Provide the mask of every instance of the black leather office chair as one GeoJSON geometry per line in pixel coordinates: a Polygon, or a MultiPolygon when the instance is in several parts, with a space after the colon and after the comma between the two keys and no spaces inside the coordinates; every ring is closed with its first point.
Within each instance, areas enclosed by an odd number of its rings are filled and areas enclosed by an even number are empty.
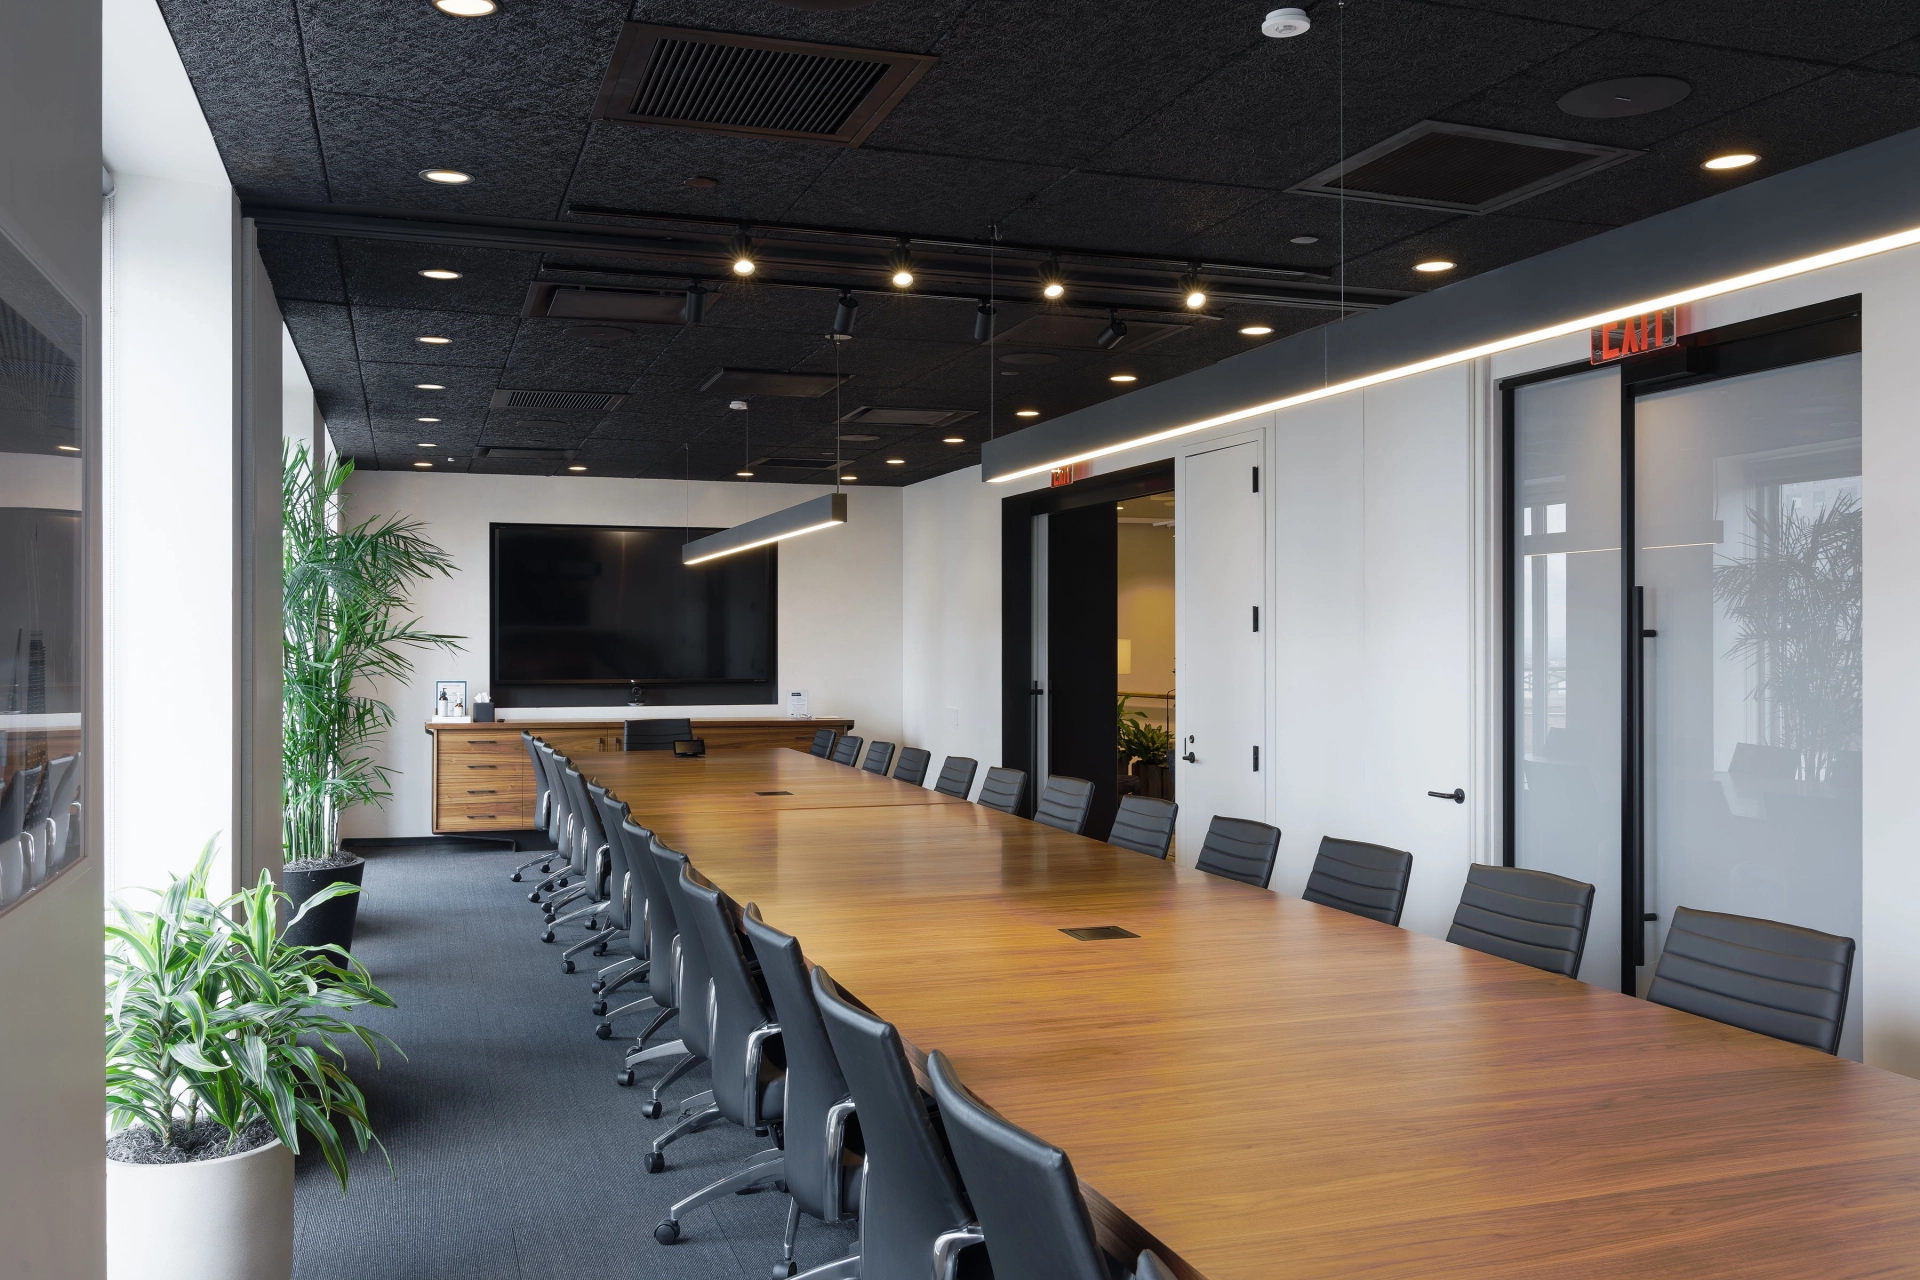
{"type": "Polygon", "coordinates": [[[942,794],[962,799],[968,799],[977,767],[977,761],[967,757],[947,756],[944,761],[933,789],[942,794]]]}
{"type": "Polygon", "coordinates": [[[829,757],[837,735],[833,729],[821,729],[816,731],[809,752],[813,756],[823,758],[829,757]]]}
{"type": "Polygon", "coordinates": [[[1121,797],[1112,832],[1108,838],[1108,843],[1163,860],[1168,856],[1177,816],[1177,804],[1166,800],[1134,795],[1121,797]]]}
{"type": "Polygon", "coordinates": [[[50,873],[66,864],[71,830],[72,810],[79,793],[84,774],[81,754],[77,752],[50,762],[47,782],[44,787],[48,800],[40,821],[44,828],[49,822],[52,826],[42,833],[47,844],[46,865],[50,873]]]}
{"type": "Polygon", "coordinates": [[[1081,834],[1087,819],[1093,796],[1093,784],[1087,780],[1062,775],[1049,775],[1036,806],[1034,820],[1076,835],[1081,834]]]}
{"type": "MultiPolygon", "coordinates": [[[[712,1105],[718,1116],[757,1134],[770,1134],[784,1122],[786,1077],[780,1026],[749,968],[745,946],[734,923],[734,903],[716,888],[701,881],[683,859],[678,888],[691,913],[710,964],[713,1002],[709,1013],[712,1105]]],[[[681,1217],[692,1210],[760,1184],[781,1180],[786,1176],[786,1159],[775,1134],[776,1146],[751,1157],[747,1166],[675,1202],[653,1234],[662,1245],[677,1242],[681,1217]]]]}
{"type": "Polygon", "coordinates": [[[1197,869],[1219,876],[1264,888],[1268,888],[1281,836],[1279,829],[1257,821],[1216,816],[1211,821],[1196,863],[1197,869]]]}
{"type": "Polygon", "coordinates": [[[538,761],[549,785],[549,835],[554,847],[550,856],[541,863],[544,879],[536,883],[528,895],[529,902],[544,905],[544,896],[549,890],[564,889],[573,871],[571,854],[575,835],[573,821],[561,776],[565,758],[543,741],[539,746],[538,761]]]}
{"type": "MultiPolygon", "coordinates": [[[[699,1063],[712,1059],[712,973],[703,938],[680,881],[681,870],[690,864],[685,856],[660,842],[657,836],[651,842],[655,868],[678,923],[679,952],[675,988],[680,1007],[677,1023],[685,1053],[653,1087],[646,1113],[650,1119],[658,1114],[661,1090],[699,1063]]],[[[685,1133],[695,1131],[720,1118],[711,1090],[682,1100],[678,1120],[653,1140],[643,1165],[650,1174],[664,1170],[664,1148],[685,1133]]]]}
{"type": "Polygon", "coordinates": [[[893,775],[895,779],[916,786],[923,786],[930,765],[931,753],[925,749],[910,747],[901,749],[893,775]]]}
{"type": "Polygon", "coordinates": [[[1324,836],[1302,896],[1304,900],[1397,926],[1401,917],[1412,864],[1411,853],[1366,843],[1324,836]]]}
{"type": "Polygon", "coordinates": [[[836,1058],[852,1092],[867,1160],[861,1217],[860,1255],[862,1280],[902,1280],[941,1274],[933,1268],[936,1257],[958,1260],[957,1275],[964,1280],[993,1274],[984,1269],[985,1250],[966,1247],[979,1242],[972,1211],[928,1100],[918,1087],[895,1027],[847,1000],[824,968],[815,966],[810,982],[836,1058]]]}
{"type": "Polygon", "coordinates": [[[885,776],[891,764],[897,744],[881,741],[875,741],[869,746],[864,760],[860,767],[865,771],[885,776]]]}
{"type": "Polygon", "coordinates": [[[1459,906],[1446,941],[1568,977],[1577,977],[1588,929],[1595,888],[1590,884],[1535,870],[1471,863],[1459,906]]]}
{"type": "MultiPolygon", "coordinates": [[[[520,735],[531,763],[536,793],[534,816],[534,827],[546,833],[550,825],[551,800],[550,787],[540,756],[542,744],[529,732],[523,730],[520,735]]],[[[549,860],[553,851],[549,834],[549,848],[531,859],[518,865],[510,875],[511,882],[521,882],[526,871],[549,860]]]]}
{"type": "Polygon", "coordinates": [[[625,805],[620,805],[597,783],[585,780],[584,785],[595,820],[594,832],[604,856],[605,885],[596,895],[601,909],[586,921],[590,936],[562,952],[563,972],[575,973],[574,957],[589,949],[596,955],[604,955],[610,943],[626,933],[628,920],[627,905],[631,893],[630,874],[622,842],[613,837],[625,805]]]}
{"type": "Polygon", "coordinates": [[[1009,814],[1015,813],[1023,799],[1027,780],[1025,771],[1003,767],[993,767],[988,770],[977,801],[981,805],[1009,814]]]}
{"type": "Polygon", "coordinates": [[[623,749],[627,751],[671,751],[675,742],[688,740],[694,737],[689,719],[644,719],[624,721],[623,749]]]}
{"type": "Polygon", "coordinates": [[[957,1167],[974,1210],[996,1280],[1171,1280],[1171,1273],[1151,1250],[1141,1251],[1131,1270],[1101,1251],[1071,1161],[1063,1151],[1012,1124],[986,1106],[959,1080],[949,1059],[937,1049],[929,1054],[927,1070],[957,1167]]]}
{"type": "Polygon", "coordinates": [[[856,766],[864,739],[855,735],[843,735],[837,742],[829,758],[836,763],[851,767],[856,766]]]}
{"type": "Polygon", "coordinates": [[[574,785],[571,780],[579,775],[567,757],[557,754],[552,757],[554,791],[561,799],[564,816],[562,851],[564,862],[553,875],[536,887],[534,898],[540,903],[547,926],[542,941],[552,942],[553,926],[559,918],[560,908],[590,893],[589,881],[595,860],[596,848],[584,787],[574,785]],[[536,895],[547,890],[549,895],[542,902],[536,895]]]}
{"type": "Polygon", "coordinates": [[[26,830],[29,812],[38,794],[46,769],[45,765],[18,770],[9,781],[4,792],[0,792],[0,839],[10,839],[26,830]]]}
{"type": "MultiPolygon", "coordinates": [[[[787,1071],[783,1128],[787,1192],[792,1198],[783,1245],[782,1262],[774,1267],[774,1276],[792,1275],[794,1246],[801,1212],[822,1222],[836,1222],[855,1215],[861,1198],[863,1156],[851,1092],[841,1071],[812,990],[806,962],[796,939],[768,925],[751,902],[743,912],[741,924],[757,959],[779,1023],[787,1071]]],[[[860,1275],[858,1253],[808,1270],[808,1280],[849,1280],[860,1275]]]]}
{"type": "MultiPolygon", "coordinates": [[[[614,872],[608,923],[616,927],[612,936],[593,950],[598,956],[619,941],[625,954],[599,970],[591,988],[597,997],[590,1010],[596,1016],[606,1015],[611,994],[630,983],[645,979],[649,970],[649,936],[647,926],[647,900],[639,866],[625,830],[631,823],[629,806],[608,793],[593,797],[600,808],[603,829],[608,834],[614,872]]],[[[644,861],[645,848],[638,850],[644,861]]]]}
{"type": "Polygon", "coordinates": [[[575,821],[576,838],[568,856],[579,875],[575,884],[547,901],[545,905],[547,926],[540,940],[547,943],[555,941],[557,927],[584,919],[589,934],[597,930],[597,917],[605,905],[611,873],[609,843],[587,792],[585,778],[569,763],[561,772],[561,781],[575,821]],[[581,902],[570,912],[561,916],[560,907],[575,902],[581,902]]]}
{"type": "Polygon", "coordinates": [[[1678,907],[1675,911],[1647,998],[1654,1003],[1832,1054],[1837,1053],[1856,949],[1855,940],[1769,920],[1678,907]]]}
{"type": "MultiPolygon", "coordinates": [[[[678,1012],[678,983],[682,967],[678,925],[671,900],[666,896],[653,850],[653,833],[628,820],[619,827],[631,867],[635,870],[646,905],[644,916],[647,935],[647,996],[608,1013],[605,1000],[596,1002],[591,1011],[604,1019],[595,1029],[600,1038],[612,1038],[612,1020],[627,1013],[652,1011],[654,1015],[625,1055],[622,1069],[616,1073],[616,1083],[629,1088],[635,1081],[635,1067],[643,1062],[671,1056],[685,1058],[688,1050],[682,1038],[651,1046],[646,1041],[678,1012]]],[[[653,1097],[641,1109],[648,1118],[657,1118],[661,1112],[657,1087],[653,1097]]],[[[682,1075],[698,1061],[691,1058],[677,1068],[682,1075]]]]}

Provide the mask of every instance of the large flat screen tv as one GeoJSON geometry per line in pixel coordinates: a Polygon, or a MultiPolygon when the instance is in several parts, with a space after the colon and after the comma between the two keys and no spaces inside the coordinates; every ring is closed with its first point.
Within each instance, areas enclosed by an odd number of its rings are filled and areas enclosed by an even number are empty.
{"type": "Polygon", "coordinates": [[[512,686],[688,686],[768,683],[776,677],[776,549],[771,546],[691,567],[681,564],[682,543],[713,531],[705,529],[495,523],[491,527],[492,668],[495,690],[511,693],[512,686]]]}

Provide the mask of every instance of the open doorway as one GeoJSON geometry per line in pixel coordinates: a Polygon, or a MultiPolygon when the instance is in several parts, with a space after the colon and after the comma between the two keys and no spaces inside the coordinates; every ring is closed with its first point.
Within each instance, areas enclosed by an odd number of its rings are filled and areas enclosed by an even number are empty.
{"type": "Polygon", "coordinates": [[[1176,502],[1172,489],[1116,503],[1116,723],[1117,793],[1173,800],[1172,745],[1176,737],[1175,650],[1175,574],[1176,502]]]}

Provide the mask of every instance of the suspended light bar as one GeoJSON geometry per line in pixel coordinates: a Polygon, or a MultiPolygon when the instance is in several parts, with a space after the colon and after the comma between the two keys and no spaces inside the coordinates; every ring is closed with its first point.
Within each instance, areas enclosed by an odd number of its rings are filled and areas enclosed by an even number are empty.
{"type": "Polygon", "coordinates": [[[992,484],[1013,481],[1253,417],[1596,328],[1610,322],[1711,298],[1813,271],[1920,244],[1920,226],[1903,231],[1636,302],[1292,395],[1051,459],[1002,474],[983,476],[992,484]]]}
{"type": "Polygon", "coordinates": [[[797,505],[690,542],[683,546],[683,564],[689,566],[769,545],[790,538],[844,524],[847,520],[847,500],[844,492],[824,495],[797,505]]]}

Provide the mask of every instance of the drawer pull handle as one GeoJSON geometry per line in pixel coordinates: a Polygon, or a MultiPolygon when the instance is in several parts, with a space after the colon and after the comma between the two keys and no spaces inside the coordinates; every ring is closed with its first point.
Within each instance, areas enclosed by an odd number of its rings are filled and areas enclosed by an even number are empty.
{"type": "Polygon", "coordinates": [[[497,794],[497,791],[490,789],[469,789],[467,794],[472,795],[486,795],[497,794]]]}
{"type": "Polygon", "coordinates": [[[500,766],[496,764],[470,764],[465,767],[472,769],[496,769],[500,766]]]}
{"type": "Polygon", "coordinates": [[[466,742],[470,745],[497,745],[497,740],[487,739],[467,739],[466,742]]]}
{"type": "Polygon", "coordinates": [[[467,814],[466,817],[470,820],[494,820],[497,816],[493,814],[467,814]]]}

